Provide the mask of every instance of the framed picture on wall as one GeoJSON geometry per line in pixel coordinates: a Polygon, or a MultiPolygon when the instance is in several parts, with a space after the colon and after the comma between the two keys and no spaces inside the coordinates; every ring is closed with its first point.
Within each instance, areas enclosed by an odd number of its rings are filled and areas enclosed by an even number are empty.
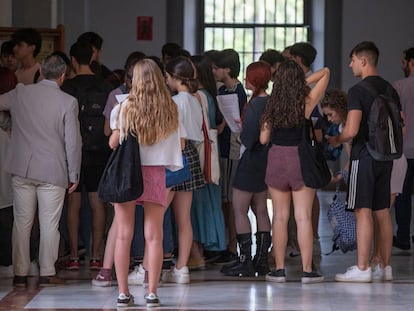
{"type": "Polygon", "coordinates": [[[138,16],[137,19],[137,40],[142,40],[151,41],[153,37],[153,17],[151,16],[138,16]]]}

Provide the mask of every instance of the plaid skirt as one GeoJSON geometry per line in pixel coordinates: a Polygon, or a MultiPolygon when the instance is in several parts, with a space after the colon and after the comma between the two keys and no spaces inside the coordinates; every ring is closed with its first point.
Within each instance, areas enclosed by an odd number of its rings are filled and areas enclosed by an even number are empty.
{"type": "Polygon", "coordinates": [[[187,181],[177,185],[172,188],[172,191],[176,191],[180,192],[191,191],[197,190],[201,188],[205,185],[205,181],[203,173],[201,169],[199,156],[197,151],[193,144],[187,140],[185,146],[184,150],[181,152],[186,156],[190,169],[192,175],[191,179],[187,181]]]}

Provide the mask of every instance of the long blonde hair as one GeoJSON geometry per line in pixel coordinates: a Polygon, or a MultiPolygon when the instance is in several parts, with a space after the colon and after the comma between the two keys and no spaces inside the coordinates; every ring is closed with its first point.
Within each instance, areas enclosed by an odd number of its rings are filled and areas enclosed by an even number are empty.
{"type": "Polygon", "coordinates": [[[152,59],[143,59],[135,64],[133,72],[132,86],[131,90],[122,110],[122,132],[127,133],[129,132],[138,139],[139,143],[145,145],[152,145],[165,138],[178,129],[179,124],[178,109],[171,96],[158,65],[152,59]]]}

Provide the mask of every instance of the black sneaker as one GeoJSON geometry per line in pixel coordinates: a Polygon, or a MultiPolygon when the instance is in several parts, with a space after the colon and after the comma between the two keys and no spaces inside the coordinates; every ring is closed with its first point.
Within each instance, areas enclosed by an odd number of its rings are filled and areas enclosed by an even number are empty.
{"type": "Polygon", "coordinates": [[[117,299],[117,307],[126,307],[130,306],[134,304],[134,296],[131,294],[127,295],[123,293],[120,293],[117,299]]]}
{"type": "Polygon", "coordinates": [[[146,306],[147,308],[156,307],[160,306],[160,301],[157,295],[153,293],[148,293],[150,294],[145,295],[146,302],[146,306]]]}
{"type": "Polygon", "coordinates": [[[14,276],[13,281],[13,286],[18,287],[26,287],[27,285],[27,276],[16,276],[18,275],[14,276]]]}
{"type": "Polygon", "coordinates": [[[277,269],[279,270],[274,270],[268,273],[265,278],[266,280],[267,281],[279,283],[282,283],[286,282],[286,278],[285,269],[277,269]]]}
{"type": "Polygon", "coordinates": [[[174,258],[172,255],[171,257],[165,258],[163,260],[162,266],[162,270],[170,270],[172,266],[176,265],[175,264],[174,262],[174,258]]]}
{"type": "Polygon", "coordinates": [[[237,260],[238,262],[238,256],[228,250],[227,250],[223,252],[222,253],[213,263],[220,266],[236,262],[237,260]]]}
{"type": "Polygon", "coordinates": [[[324,277],[315,271],[311,271],[313,272],[304,272],[303,271],[301,280],[302,284],[309,284],[316,283],[320,283],[324,281],[324,277]]]}

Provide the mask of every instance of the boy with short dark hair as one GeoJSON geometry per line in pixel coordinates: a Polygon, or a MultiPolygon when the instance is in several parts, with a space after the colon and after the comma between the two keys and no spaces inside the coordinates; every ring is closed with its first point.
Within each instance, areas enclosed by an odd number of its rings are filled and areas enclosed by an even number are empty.
{"type": "Polygon", "coordinates": [[[82,163],[79,187],[68,196],[68,205],[67,222],[71,252],[71,257],[66,269],[73,270],[79,270],[80,264],[78,250],[78,239],[79,213],[81,205],[81,191],[87,192],[90,206],[92,210],[92,245],[90,265],[91,269],[99,270],[101,266],[100,250],[103,239],[105,222],[105,208],[104,204],[97,195],[97,187],[110,153],[108,139],[104,133],[105,118],[103,112],[108,95],[112,89],[111,85],[100,76],[93,73],[89,65],[93,54],[92,46],[87,41],[79,41],[71,46],[70,51],[71,60],[76,76],[64,82],[61,89],[77,98],[79,106],[79,116],[82,139],[82,163]]]}
{"type": "Polygon", "coordinates": [[[15,73],[19,83],[28,84],[36,83],[42,79],[40,76],[40,63],[37,62],[36,57],[39,53],[41,48],[42,39],[40,33],[36,29],[30,28],[17,29],[18,30],[12,34],[12,40],[15,44],[14,49],[14,55],[18,63],[18,68],[15,73]]]}
{"type": "Polygon", "coordinates": [[[342,133],[338,136],[328,138],[331,144],[335,145],[352,140],[348,186],[347,209],[355,212],[357,228],[357,264],[347,269],[345,273],[337,274],[335,280],[341,282],[372,282],[373,274],[370,265],[371,248],[374,232],[374,221],[378,229],[378,248],[381,259],[382,281],[392,281],[392,269],[390,265],[393,231],[389,209],[390,205],[390,180],[393,161],[377,161],[370,154],[366,146],[368,135],[368,119],[371,106],[375,98],[373,94],[363,85],[367,83],[380,94],[387,94],[387,89],[391,90],[391,96],[399,105],[399,96],[389,83],[378,75],[376,66],[378,61],[379,51],[376,45],[369,41],[364,41],[355,46],[350,53],[351,60],[350,65],[354,75],[363,79],[348,91],[348,111],[347,120],[342,133]]]}
{"type": "Polygon", "coordinates": [[[90,65],[92,72],[103,77],[107,81],[112,84],[114,89],[121,85],[123,81],[120,81],[116,75],[107,67],[101,63],[100,57],[102,49],[103,43],[103,39],[100,35],[95,32],[90,31],[81,34],[76,41],[81,42],[88,42],[92,46],[93,52],[91,60],[90,65]]]}

